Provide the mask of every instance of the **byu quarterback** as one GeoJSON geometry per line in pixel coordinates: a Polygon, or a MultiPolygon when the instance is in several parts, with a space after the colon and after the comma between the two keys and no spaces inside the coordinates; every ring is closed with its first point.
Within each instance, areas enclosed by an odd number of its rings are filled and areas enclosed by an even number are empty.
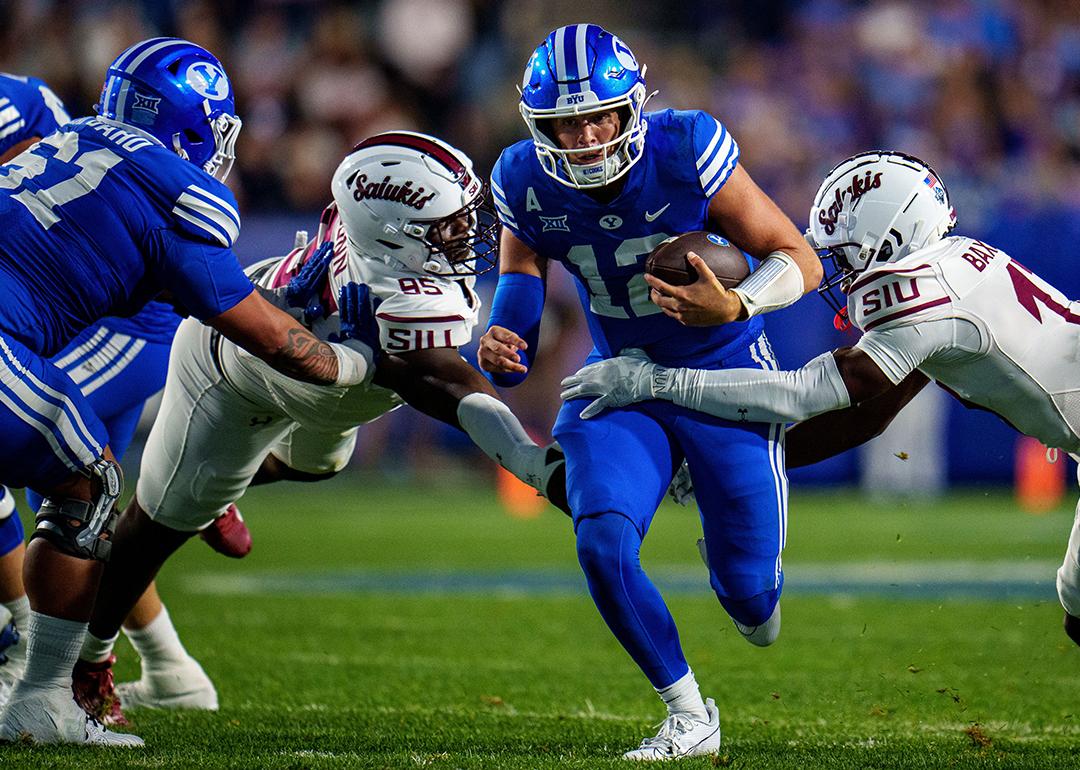
{"type": "MultiPolygon", "coordinates": [[[[560,506],[565,508],[564,463],[558,448],[536,446],[482,374],[462,359],[457,348],[470,341],[481,303],[473,288],[476,273],[495,265],[497,221],[487,202],[487,187],[463,153],[433,137],[404,131],[379,134],[360,143],[335,172],[332,187],[335,202],[325,209],[317,236],[285,257],[266,260],[248,269],[253,280],[268,289],[302,284],[308,287],[307,322],[318,337],[333,340],[351,327],[378,362],[365,381],[350,387],[327,387],[290,380],[206,326],[187,320],[181,325],[174,347],[162,405],[144,451],[135,498],[118,523],[114,546],[140,556],[108,564],[90,626],[90,637],[99,641],[95,662],[108,664],[112,641],[132,604],[168,556],[254,484],[283,480],[316,481],[336,475],[354,453],[358,425],[373,421],[407,401],[413,406],[465,431],[484,452],[560,506]],[[378,306],[373,316],[363,306],[361,285],[378,306]]],[[[143,677],[119,689],[124,706],[217,708],[215,689],[198,664],[185,653],[170,626],[171,647],[143,657],[143,677]]]]}
{"type": "Polygon", "coordinates": [[[45,495],[26,554],[25,578],[31,609],[27,630],[31,640],[24,673],[0,717],[0,740],[121,746],[141,746],[141,739],[108,731],[81,710],[71,696],[71,671],[84,637],[103,562],[111,555],[123,560],[122,549],[112,549],[114,506],[122,491],[122,479],[101,420],[73,380],[49,359],[89,325],[109,315],[131,315],[164,290],[173,302],[282,371],[313,382],[347,385],[364,380],[368,361],[348,344],[327,344],[254,289],[231,250],[241,224],[233,196],[222,181],[230,170],[240,121],[235,114],[232,88],[219,61],[205,49],[181,39],[155,37],[128,48],[109,66],[96,115],[70,122],[0,167],[0,427],[6,440],[0,445],[0,484],[34,488],[45,495]]]}
{"type": "MultiPolygon", "coordinates": [[[[1074,455],[1080,454],[1080,361],[1080,307],[1000,249],[969,237],[949,236],[957,219],[944,184],[933,169],[918,158],[894,152],[866,152],[844,160],[827,175],[811,207],[808,237],[836,267],[821,288],[827,299],[837,287],[846,294],[846,303],[831,302],[864,334],[854,346],[818,356],[798,371],[708,371],[658,366],[639,355],[613,359],[588,367],[565,381],[565,398],[598,397],[599,405],[614,407],[651,398],[668,401],[720,417],[803,422],[791,430],[789,449],[793,466],[819,461],[876,436],[911,398],[932,379],[963,402],[994,412],[1020,432],[1074,455]]],[[[1068,635],[1080,645],[1080,505],[1057,582],[1068,635]]]]}
{"type": "MultiPolygon", "coordinates": [[[[132,318],[108,318],[85,329],[52,358],[52,362],[72,378],[104,424],[114,456],[121,460],[130,441],[146,400],[164,386],[169,349],[180,318],[169,304],[151,301],[132,318]]],[[[5,163],[71,120],[62,102],[47,85],[37,78],[0,74],[0,105],[5,121],[0,131],[0,164],[5,163]]],[[[14,646],[0,651],[9,659],[0,664],[0,704],[6,701],[6,692],[21,675],[26,645],[25,631],[30,611],[22,580],[24,532],[11,493],[5,488],[0,491],[0,604],[10,613],[15,628],[25,632],[14,646]]],[[[213,547],[228,555],[242,556],[250,546],[250,536],[238,514],[232,512],[217,519],[203,534],[213,547]]],[[[42,497],[27,489],[27,499],[32,511],[38,510],[42,497]]]]}
{"type": "MultiPolygon", "coordinates": [[[[623,41],[593,23],[556,28],[531,55],[521,85],[520,110],[532,137],[504,149],[492,173],[492,191],[502,223],[501,271],[488,330],[481,340],[480,364],[501,386],[519,383],[535,358],[548,262],[559,261],[575,278],[595,347],[589,361],[607,358],[628,347],[641,347],[667,365],[776,368],[759,315],[791,304],[820,281],[821,264],[790,221],[741,168],[737,142],[718,120],[701,111],[644,112],[648,95],[644,68],[623,41]],[[703,281],[675,291],[644,274],[644,261],[654,247],[672,235],[703,229],[716,230],[761,263],[736,289],[718,295],[703,281]]],[[[607,412],[596,420],[582,420],[580,403],[566,403],[561,410],[553,432],[566,453],[568,497],[575,524],[578,555],[593,598],[606,623],[667,704],[669,715],[659,732],[625,757],[647,760],[716,752],[721,741],[716,705],[704,701],[682,651],[675,624],[660,594],[641,568],[638,550],[676,467],[686,458],[698,493],[712,588],[742,634],[755,644],[770,645],[778,633],[787,502],[782,423],[731,423],[668,404],[650,403],[607,412]]]]}

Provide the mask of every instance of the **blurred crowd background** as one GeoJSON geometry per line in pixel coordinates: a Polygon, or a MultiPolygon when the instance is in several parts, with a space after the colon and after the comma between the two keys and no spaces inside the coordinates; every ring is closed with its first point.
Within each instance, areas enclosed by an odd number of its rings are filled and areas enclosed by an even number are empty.
{"type": "MultiPolygon", "coordinates": [[[[517,85],[529,54],[553,27],[590,20],[620,35],[647,66],[652,109],[671,107],[708,109],[729,127],[742,147],[742,163],[801,228],[812,196],[827,169],[852,152],[874,148],[901,149],[930,161],[944,179],[960,215],[959,230],[1003,246],[1075,297],[1080,295],[1080,277],[1070,263],[1080,239],[1080,11],[1075,0],[890,0],[883,2],[763,0],[753,3],[698,0],[664,3],[641,0],[372,0],[350,3],[292,0],[96,1],[0,0],[0,70],[43,77],[64,98],[72,114],[90,112],[107,65],[120,50],[138,39],[161,34],[186,37],[207,47],[222,60],[236,88],[243,127],[231,184],[246,216],[239,252],[250,259],[288,250],[293,227],[315,228],[335,165],[357,140],[384,129],[407,128],[435,133],[468,152],[486,173],[503,146],[528,136],[517,112],[517,85]]],[[[588,348],[575,299],[557,269],[542,344],[547,355],[528,384],[510,398],[539,435],[549,431],[557,405],[558,377],[576,368],[588,348]]],[[[1012,468],[1012,434],[990,418],[955,414],[952,405],[938,416],[947,480],[1007,480],[1012,468]],[[971,455],[973,432],[980,450],[971,455]]],[[[366,462],[405,473],[437,473],[464,449],[450,433],[402,411],[366,432],[366,462]]],[[[833,330],[825,305],[811,296],[770,321],[768,329],[783,363],[794,365],[846,340],[833,330]]],[[[807,477],[829,481],[854,479],[859,463],[848,459],[807,477]]]]}

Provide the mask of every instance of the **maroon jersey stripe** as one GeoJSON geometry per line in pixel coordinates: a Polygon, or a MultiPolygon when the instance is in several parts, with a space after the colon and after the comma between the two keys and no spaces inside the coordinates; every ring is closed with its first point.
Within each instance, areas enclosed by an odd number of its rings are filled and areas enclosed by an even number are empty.
{"type": "Polygon", "coordinates": [[[872,321],[865,326],[864,331],[869,331],[882,324],[893,320],[913,314],[922,310],[934,307],[951,302],[951,298],[947,297],[943,297],[938,299],[899,311],[872,321]]]}

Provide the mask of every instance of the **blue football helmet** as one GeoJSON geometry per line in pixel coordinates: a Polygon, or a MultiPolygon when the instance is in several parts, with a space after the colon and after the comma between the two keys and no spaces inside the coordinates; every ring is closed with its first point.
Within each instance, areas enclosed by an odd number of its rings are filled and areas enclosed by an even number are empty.
{"type": "Polygon", "coordinates": [[[640,159],[644,148],[647,123],[641,116],[649,95],[646,90],[644,65],[639,65],[631,50],[616,36],[593,24],[575,24],[555,29],[534,52],[525,69],[521,90],[520,111],[532,135],[536,153],[545,172],[564,185],[579,189],[600,188],[620,178],[640,159]],[[550,127],[551,119],[581,115],[609,109],[618,110],[622,123],[618,135],[607,143],[587,148],[563,149],[557,143],[550,127]],[[573,163],[575,155],[603,152],[603,160],[590,164],[573,163]]]}
{"type": "Polygon", "coordinates": [[[202,47],[178,38],[154,38],[133,45],[118,56],[109,67],[96,111],[103,118],[115,120],[150,134],[183,158],[223,181],[231,169],[235,156],[234,147],[242,123],[235,113],[234,95],[229,81],[219,60],[202,47]]]}

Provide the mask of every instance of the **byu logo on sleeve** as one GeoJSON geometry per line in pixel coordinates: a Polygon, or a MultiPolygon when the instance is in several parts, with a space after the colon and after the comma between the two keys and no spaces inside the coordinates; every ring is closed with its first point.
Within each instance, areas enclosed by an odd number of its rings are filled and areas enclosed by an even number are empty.
{"type": "Polygon", "coordinates": [[[185,77],[188,84],[200,95],[210,100],[221,100],[227,98],[229,94],[229,83],[223,71],[210,62],[196,62],[188,67],[185,77]]]}

